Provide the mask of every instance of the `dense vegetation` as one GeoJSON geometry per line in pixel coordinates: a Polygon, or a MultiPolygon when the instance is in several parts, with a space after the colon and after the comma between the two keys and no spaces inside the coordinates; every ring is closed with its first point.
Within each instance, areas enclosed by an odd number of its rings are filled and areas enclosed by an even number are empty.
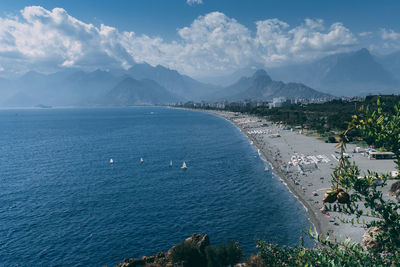
{"type": "MultiPolygon", "coordinates": [[[[236,102],[226,103],[224,108],[214,108],[229,111],[246,113],[267,118],[269,120],[275,122],[280,122],[292,127],[299,126],[302,128],[306,128],[317,131],[318,133],[327,137],[333,132],[338,132],[346,130],[348,123],[352,121],[352,115],[356,114],[361,106],[370,106],[377,101],[378,96],[368,96],[363,99],[358,98],[345,100],[339,99],[332,100],[321,104],[287,104],[281,107],[271,108],[265,105],[258,105],[254,102],[238,103],[236,102]]],[[[400,96],[396,95],[387,95],[383,96],[379,96],[382,102],[385,102],[385,111],[400,101],[400,96]]],[[[188,102],[183,106],[191,108],[196,108],[193,102],[188,102]]],[[[354,135],[359,135],[358,131],[352,131],[349,135],[350,139],[354,135]]]]}

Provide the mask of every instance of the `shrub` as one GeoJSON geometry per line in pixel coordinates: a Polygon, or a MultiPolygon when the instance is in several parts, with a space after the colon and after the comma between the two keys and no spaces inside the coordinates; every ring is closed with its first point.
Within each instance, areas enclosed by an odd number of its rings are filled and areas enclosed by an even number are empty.
{"type": "Polygon", "coordinates": [[[334,136],[329,136],[328,139],[328,143],[336,143],[337,142],[334,136]]]}
{"type": "Polygon", "coordinates": [[[187,266],[200,267],[207,266],[207,260],[205,255],[201,253],[198,249],[194,247],[189,243],[183,242],[183,243],[176,245],[171,252],[170,255],[171,258],[174,263],[178,263],[184,265],[182,266],[187,266]]]}
{"type": "Polygon", "coordinates": [[[232,266],[240,261],[244,255],[242,250],[237,242],[231,242],[225,243],[218,245],[214,246],[210,246],[206,248],[206,252],[208,264],[209,267],[232,266]]]}
{"type": "Polygon", "coordinates": [[[259,250],[259,255],[261,258],[264,266],[331,266],[346,266],[350,267],[357,266],[399,266],[400,262],[400,256],[398,251],[391,253],[386,251],[381,253],[372,253],[364,251],[360,245],[356,244],[351,244],[348,241],[343,244],[338,245],[324,246],[317,248],[305,248],[301,246],[293,247],[281,246],[260,240],[256,243],[259,250]]]}
{"type": "Polygon", "coordinates": [[[174,264],[181,266],[200,267],[206,266],[213,267],[232,266],[240,261],[244,255],[242,250],[237,242],[233,242],[224,243],[217,245],[209,246],[208,242],[203,242],[204,246],[198,246],[201,244],[197,242],[192,242],[193,237],[175,246],[169,251],[169,256],[174,264]]]}

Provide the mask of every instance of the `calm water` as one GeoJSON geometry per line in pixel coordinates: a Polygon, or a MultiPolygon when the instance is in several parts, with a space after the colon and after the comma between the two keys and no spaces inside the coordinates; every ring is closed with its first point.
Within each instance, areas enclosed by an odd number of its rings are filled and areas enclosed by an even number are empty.
{"type": "Polygon", "coordinates": [[[255,238],[276,238],[280,244],[297,245],[301,229],[308,229],[310,225],[303,207],[277,178],[264,172],[264,163],[242,133],[224,119],[197,112],[148,107],[114,109],[70,109],[0,110],[0,262],[5,266],[99,266],[116,264],[126,257],[136,257],[166,250],[196,232],[209,234],[212,244],[237,239],[247,254],[255,251],[255,238]],[[185,173],[180,168],[184,159],[189,169],[185,173]],[[114,158],[114,165],[110,166],[109,159],[114,158]],[[144,158],[144,164],[139,163],[140,156],[144,158]],[[174,167],[168,167],[171,159],[174,167]]]}

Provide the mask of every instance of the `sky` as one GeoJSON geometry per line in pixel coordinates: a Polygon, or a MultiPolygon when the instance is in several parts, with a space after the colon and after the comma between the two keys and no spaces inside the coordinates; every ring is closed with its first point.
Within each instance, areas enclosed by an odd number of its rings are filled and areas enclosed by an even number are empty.
{"type": "Polygon", "coordinates": [[[154,66],[159,64],[194,77],[222,75],[253,64],[275,67],[307,62],[329,55],[356,50],[365,47],[375,54],[386,54],[400,50],[400,0],[346,0],[170,0],[50,0],[46,1],[8,0],[0,0],[0,76],[24,73],[28,71],[51,72],[72,68],[88,70],[101,69],[128,68],[134,64],[145,62],[154,66]]]}

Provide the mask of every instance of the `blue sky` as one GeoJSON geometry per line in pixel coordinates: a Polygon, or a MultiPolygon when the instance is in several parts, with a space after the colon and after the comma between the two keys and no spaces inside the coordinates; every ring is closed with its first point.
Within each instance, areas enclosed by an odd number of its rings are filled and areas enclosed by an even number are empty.
{"type": "Polygon", "coordinates": [[[395,28],[400,32],[400,1],[394,0],[203,0],[203,4],[195,5],[188,5],[185,0],[58,0],[36,1],[22,0],[2,0],[0,4],[1,15],[17,13],[26,6],[37,5],[50,9],[61,7],[67,10],[70,15],[89,23],[98,24],[102,23],[122,30],[161,36],[166,39],[173,38],[176,34],[176,29],[188,25],[197,17],[213,11],[219,11],[237,20],[248,27],[254,27],[254,21],[272,18],[277,18],[291,24],[297,24],[306,18],[323,18],[328,24],[339,21],[356,32],[375,31],[381,28],[395,28]]]}
{"type": "Polygon", "coordinates": [[[400,1],[390,0],[373,1],[369,0],[335,0],[263,0],[191,0],[199,3],[188,4],[186,0],[115,0],[111,1],[99,0],[54,0],[48,1],[0,0],[0,14],[2,30],[0,26],[0,70],[4,72],[22,72],[33,69],[47,72],[64,68],[81,68],[86,69],[122,67],[127,68],[136,62],[147,62],[153,65],[160,64],[193,76],[204,76],[229,72],[246,65],[256,63],[271,67],[308,61],[327,55],[368,47],[375,54],[384,54],[400,49],[400,1]]]}

